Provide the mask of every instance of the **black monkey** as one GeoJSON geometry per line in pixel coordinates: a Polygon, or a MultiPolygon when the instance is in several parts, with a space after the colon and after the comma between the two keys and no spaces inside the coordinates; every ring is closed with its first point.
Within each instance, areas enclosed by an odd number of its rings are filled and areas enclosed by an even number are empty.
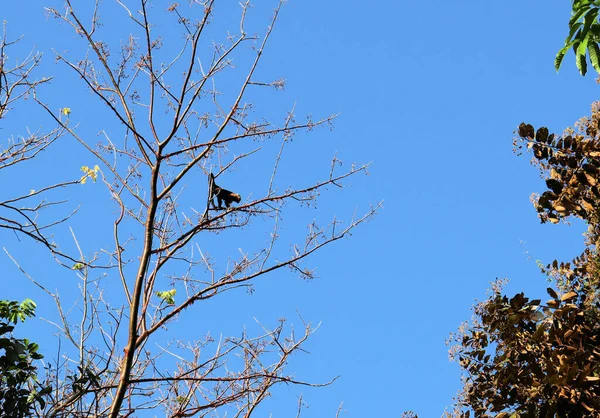
{"type": "Polygon", "coordinates": [[[237,202],[238,204],[241,200],[241,196],[238,194],[225,189],[220,187],[216,185],[214,175],[210,173],[211,188],[211,192],[210,201],[212,202],[213,208],[217,208],[214,201],[215,196],[217,199],[218,205],[218,209],[222,209],[222,202],[224,201],[227,208],[229,208],[232,202],[237,202]]]}

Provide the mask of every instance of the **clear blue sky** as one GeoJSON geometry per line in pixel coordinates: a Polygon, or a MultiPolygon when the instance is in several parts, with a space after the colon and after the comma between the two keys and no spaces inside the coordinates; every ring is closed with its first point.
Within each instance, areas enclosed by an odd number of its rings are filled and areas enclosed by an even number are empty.
{"type": "MultiPolygon", "coordinates": [[[[372,162],[370,177],[355,177],[341,193],[334,189],[308,217],[349,219],[356,207],[363,212],[369,203],[385,200],[385,207],[374,220],[356,230],[354,234],[310,258],[306,266],[317,268],[318,278],[310,283],[284,271],[258,282],[253,296],[243,292],[221,299],[228,307],[216,303],[190,311],[169,329],[188,331],[193,323],[199,334],[239,333],[244,325],[254,330],[253,316],[271,326],[282,316],[299,325],[298,311],[306,321],[323,324],[307,346],[310,355],[299,355],[290,365],[299,378],[318,382],[341,376],[330,388],[303,390],[309,407],[303,417],[332,417],[341,401],[347,418],[397,416],[410,408],[424,417],[439,417],[459,388],[459,366],[448,362],[445,340],[469,315],[474,299],[484,299],[489,282],[500,276],[511,279],[506,293],[524,292],[541,297],[547,284],[538,271],[534,260],[567,259],[582,250],[581,226],[540,226],[528,195],[543,190],[543,183],[526,156],[515,158],[510,145],[514,130],[522,120],[558,132],[588,113],[598,89],[592,73],[580,78],[570,54],[558,75],[553,68],[553,58],[566,36],[570,6],[568,1],[474,1],[382,2],[291,0],[284,8],[260,70],[266,78],[286,77],[288,86],[262,111],[280,116],[296,101],[298,116],[312,113],[315,117],[341,112],[333,131],[323,130],[299,137],[295,153],[284,162],[305,172],[308,180],[328,174],[328,161],[336,151],[345,164],[372,162]]],[[[0,10],[0,20],[6,20],[12,36],[23,34],[22,48],[45,52],[44,72],[58,76],[45,97],[57,107],[69,106],[92,144],[101,123],[93,112],[94,100],[74,77],[62,75],[66,67],[54,64],[51,49],[76,51],[76,38],[67,27],[45,17],[41,3],[5,2],[0,10]]],[[[41,157],[39,164],[1,173],[4,190],[0,190],[0,201],[10,192],[40,187],[51,173],[61,178],[78,175],[78,167],[96,163],[71,140],[66,138],[41,157]]],[[[96,220],[100,213],[111,216],[113,210],[100,183],[82,189],[71,200],[82,203],[81,213],[70,222],[88,253],[96,251],[107,233],[96,220]]],[[[0,246],[6,246],[30,273],[52,287],[75,287],[75,278],[50,263],[39,247],[0,231],[0,246]]],[[[0,255],[1,299],[33,298],[39,305],[39,316],[54,318],[52,301],[27,282],[2,251],[0,255]]],[[[47,124],[38,112],[16,111],[0,131],[2,138],[47,124]]],[[[264,408],[276,417],[293,416],[298,388],[281,387],[264,408]]],[[[36,320],[29,323],[48,358],[55,352],[56,342],[46,324],[36,320]]],[[[265,185],[255,185],[249,176],[234,172],[227,175],[247,196],[265,185]]],[[[266,27],[268,11],[276,2],[262,1],[253,24],[257,31],[266,27]]],[[[237,7],[237,1],[229,1],[221,7],[237,7]]],[[[166,8],[154,0],[155,9],[166,8]]]]}

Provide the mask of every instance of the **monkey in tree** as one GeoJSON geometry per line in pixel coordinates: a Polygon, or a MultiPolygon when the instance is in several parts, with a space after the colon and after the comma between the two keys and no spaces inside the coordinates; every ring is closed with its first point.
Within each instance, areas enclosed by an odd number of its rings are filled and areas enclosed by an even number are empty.
{"type": "Polygon", "coordinates": [[[228,209],[233,201],[237,202],[238,204],[241,200],[241,196],[238,194],[225,189],[220,187],[216,185],[214,175],[210,172],[211,192],[210,201],[215,209],[222,209],[222,202],[224,201],[227,209],[228,209]],[[218,207],[215,205],[214,198],[216,197],[218,203],[218,207]]]}

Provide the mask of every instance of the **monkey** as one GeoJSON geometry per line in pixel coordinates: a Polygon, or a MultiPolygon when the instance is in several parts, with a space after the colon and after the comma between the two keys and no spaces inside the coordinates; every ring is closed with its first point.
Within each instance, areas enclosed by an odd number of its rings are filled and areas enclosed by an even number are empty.
{"type": "Polygon", "coordinates": [[[211,192],[210,201],[212,202],[213,208],[217,209],[222,209],[222,202],[224,201],[227,209],[228,209],[233,201],[240,203],[241,199],[240,195],[220,187],[216,185],[214,175],[210,172],[211,192]],[[218,208],[216,206],[214,200],[215,196],[218,203],[218,208]]]}

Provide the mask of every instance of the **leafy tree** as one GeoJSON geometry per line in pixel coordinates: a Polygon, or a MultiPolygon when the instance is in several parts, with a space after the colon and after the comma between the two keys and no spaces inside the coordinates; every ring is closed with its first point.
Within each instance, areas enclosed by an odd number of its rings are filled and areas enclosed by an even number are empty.
{"type": "MultiPolygon", "coordinates": [[[[550,300],[532,299],[520,293],[510,298],[502,294],[502,280],[493,284],[491,297],[475,306],[473,319],[450,338],[452,359],[456,360],[464,371],[463,388],[455,402],[452,416],[502,417],[598,417],[600,413],[600,259],[598,251],[600,238],[600,101],[592,104],[592,112],[562,134],[552,134],[545,126],[536,130],[531,124],[521,123],[514,144],[518,155],[525,150],[533,152],[532,163],[538,167],[546,181],[547,190],[540,195],[533,195],[533,202],[542,223],[558,223],[572,217],[581,218],[588,226],[584,252],[569,262],[554,261],[540,268],[556,285],[547,289],[550,300]]],[[[600,24],[599,19],[600,1],[573,0],[568,34],[564,47],[556,54],[555,69],[559,69],[568,50],[573,49],[578,70],[583,76],[587,73],[587,58],[600,74],[600,24]]]]}
{"type": "Polygon", "coordinates": [[[37,368],[33,361],[44,358],[38,351],[39,345],[26,339],[18,339],[11,335],[17,323],[35,315],[36,304],[32,301],[27,299],[22,302],[0,300],[0,416],[16,418],[30,416],[33,412],[36,402],[41,408],[45,407],[45,398],[49,393],[52,387],[42,385],[37,378],[37,368]]]}
{"type": "Polygon", "coordinates": [[[574,51],[577,68],[582,75],[585,75],[587,71],[587,56],[595,70],[600,73],[600,48],[597,46],[600,41],[600,22],[598,21],[600,6],[600,1],[582,0],[572,0],[572,13],[569,23],[569,33],[565,41],[565,45],[558,52],[555,59],[555,67],[558,72],[566,53],[571,49],[574,51]]]}
{"type": "Polygon", "coordinates": [[[532,199],[542,222],[558,223],[573,216],[587,222],[586,247],[582,254],[569,262],[553,261],[541,269],[553,280],[556,289],[548,288],[549,300],[531,299],[521,293],[510,298],[501,294],[501,286],[495,285],[491,297],[475,306],[473,322],[464,324],[450,340],[455,344],[451,351],[451,357],[458,361],[464,372],[464,387],[457,400],[454,413],[459,416],[469,416],[472,411],[476,417],[598,417],[600,413],[600,262],[598,248],[600,232],[600,101],[592,106],[591,115],[583,118],[572,128],[560,135],[550,134],[546,126],[535,130],[533,126],[523,123],[519,127],[515,145],[517,152],[528,150],[534,153],[532,163],[539,167],[549,189],[532,199]]]}
{"type": "MultiPolygon", "coordinates": [[[[81,124],[76,118],[88,109],[65,107],[62,98],[37,92],[31,96],[61,132],[73,138],[89,156],[78,184],[100,183],[112,208],[92,221],[112,233],[107,243],[95,238],[94,248],[86,249],[71,229],[76,255],[59,254],[79,281],[80,301],[76,309],[63,306],[58,290],[52,292],[42,279],[30,278],[56,302],[59,334],[66,344],[60,348],[63,362],[51,371],[56,386],[38,413],[47,417],[134,416],[146,409],[164,408],[165,416],[253,416],[277,384],[322,386],[297,378],[285,368],[315,330],[304,321],[299,332],[288,326],[284,319],[254,335],[244,331],[216,342],[205,327],[175,342],[162,330],[184,316],[198,317],[194,310],[227,292],[253,289],[253,284],[266,275],[288,268],[308,280],[315,276],[303,263],[310,255],[345,236],[377,212],[379,204],[342,224],[336,217],[323,223],[312,219],[299,237],[287,242],[289,234],[282,234],[283,214],[290,210],[295,223],[303,209],[316,204],[318,196],[329,188],[342,188],[347,178],[367,172],[367,165],[343,166],[335,155],[322,171],[310,167],[317,180],[301,175],[285,181],[283,155],[301,146],[297,134],[331,126],[337,115],[298,121],[293,107],[281,113],[279,123],[267,120],[269,96],[284,90],[284,79],[265,80],[258,70],[285,1],[276,1],[272,17],[260,36],[250,32],[253,9],[249,0],[215,12],[215,0],[196,1],[161,9],[147,0],[79,3],[66,0],[63,7],[47,7],[47,13],[74,33],[55,45],[56,61],[76,78],[68,89],[79,88],[96,100],[93,117],[81,124]],[[242,195],[231,208],[220,209],[211,204],[210,173],[218,183],[242,195]],[[252,184],[234,180],[233,169],[252,173],[252,184]],[[236,19],[232,28],[215,27],[215,17],[236,19]],[[101,133],[97,142],[89,142],[91,129],[101,133]],[[193,341],[199,331],[207,336],[193,341]]],[[[56,255],[61,235],[48,248],[56,255]]],[[[200,328],[211,318],[202,318],[200,328]]]]}

